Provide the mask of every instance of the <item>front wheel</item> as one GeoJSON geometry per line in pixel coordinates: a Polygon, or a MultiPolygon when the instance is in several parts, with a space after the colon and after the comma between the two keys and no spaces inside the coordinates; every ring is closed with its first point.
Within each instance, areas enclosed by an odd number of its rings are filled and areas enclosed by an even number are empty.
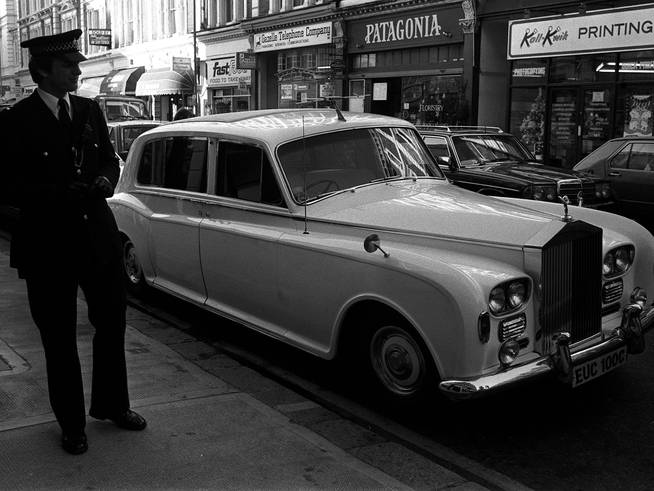
{"type": "Polygon", "coordinates": [[[397,403],[408,404],[424,399],[432,393],[438,382],[432,362],[422,344],[413,334],[403,327],[390,324],[374,328],[368,338],[368,357],[373,377],[386,397],[397,403]]]}

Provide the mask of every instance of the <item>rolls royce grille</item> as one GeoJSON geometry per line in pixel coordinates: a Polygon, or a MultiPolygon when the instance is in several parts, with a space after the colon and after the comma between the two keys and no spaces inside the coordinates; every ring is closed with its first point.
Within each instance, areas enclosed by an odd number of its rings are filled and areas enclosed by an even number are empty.
{"type": "Polygon", "coordinates": [[[602,304],[601,291],[602,233],[601,229],[580,221],[575,221],[569,223],[544,246],[542,257],[542,293],[541,326],[543,334],[543,351],[550,354],[554,348],[553,338],[556,333],[564,331],[570,333],[572,343],[579,341],[592,336],[601,331],[601,310],[602,304]]]}

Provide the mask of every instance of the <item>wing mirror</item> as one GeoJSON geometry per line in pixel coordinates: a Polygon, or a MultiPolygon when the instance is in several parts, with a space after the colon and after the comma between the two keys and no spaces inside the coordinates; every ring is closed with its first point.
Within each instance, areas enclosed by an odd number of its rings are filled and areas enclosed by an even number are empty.
{"type": "Polygon", "coordinates": [[[369,253],[373,253],[378,250],[382,252],[385,258],[389,258],[390,254],[386,252],[381,248],[380,243],[380,237],[376,234],[371,234],[364,239],[364,249],[369,253]]]}

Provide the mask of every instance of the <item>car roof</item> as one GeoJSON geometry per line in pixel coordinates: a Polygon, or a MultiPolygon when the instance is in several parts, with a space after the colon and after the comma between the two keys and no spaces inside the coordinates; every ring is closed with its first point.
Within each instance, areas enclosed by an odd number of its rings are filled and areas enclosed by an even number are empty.
{"type": "Polygon", "coordinates": [[[157,126],[165,123],[165,121],[152,120],[140,119],[124,119],[122,120],[114,120],[107,122],[107,126],[141,126],[145,125],[152,126],[152,125],[157,126]]]}
{"type": "Polygon", "coordinates": [[[172,132],[177,133],[218,133],[263,140],[272,145],[302,137],[336,130],[375,127],[400,127],[415,128],[412,124],[404,120],[387,116],[368,113],[344,112],[329,108],[302,109],[274,109],[236,112],[189,118],[165,124],[150,131],[150,135],[172,132]]]}
{"type": "Polygon", "coordinates": [[[416,125],[416,127],[421,134],[434,135],[453,134],[462,135],[460,134],[476,135],[505,134],[501,128],[492,126],[464,126],[442,125],[416,125]]]}

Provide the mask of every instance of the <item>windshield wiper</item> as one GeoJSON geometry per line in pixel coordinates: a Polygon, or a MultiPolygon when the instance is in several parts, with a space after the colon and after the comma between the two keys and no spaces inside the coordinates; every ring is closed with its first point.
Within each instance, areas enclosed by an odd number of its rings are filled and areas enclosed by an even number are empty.
{"type": "Polygon", "coordinates": [[[416,176],[387,176],[385,177],[377,178],[370,181],[368,183],[386,182],[399,180],[408,179],[416,179],[416,176]]]}

